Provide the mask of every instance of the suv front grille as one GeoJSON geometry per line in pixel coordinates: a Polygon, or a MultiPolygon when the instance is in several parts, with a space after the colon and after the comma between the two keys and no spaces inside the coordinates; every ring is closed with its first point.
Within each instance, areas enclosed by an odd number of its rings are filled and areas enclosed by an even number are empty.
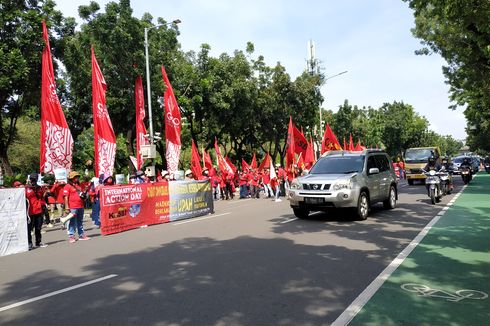
{"type": "Polygon", "coordinates": [[[422,169],[418,168],[414,168],[416,169],[410,169],[410,172],[414,174],[420,174],[422,173],[422,169]]]}
{"type": "Polygon", "coordinates": [[[330,186],[330,184],[324,184],[326,185],[318,184],[303,184],[303,190],[329,190],[330,186]]]}

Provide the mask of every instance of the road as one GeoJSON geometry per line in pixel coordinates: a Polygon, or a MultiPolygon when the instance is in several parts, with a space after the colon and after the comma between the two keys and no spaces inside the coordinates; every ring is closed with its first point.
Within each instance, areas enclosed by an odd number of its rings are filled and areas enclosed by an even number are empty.
{"type": "MultiPolygon", "coordinates": [[[[345,212],[317,213],[306,220],[295,219],[286,199],[279,203],[266,199],[252,199],[215,202],[215,214],[200,218],[134,230],[110,236],[100,236],[97,229],[86,228],[91,240],[69,244],[65,232],[55,228],[47,231],[42,240],[50,246],[25,253],[0,258],[0,325],[11,325],[133,325],[327,325],[333,322],[423,228],[453,196],[445,197],[440,205],[432,206],[423,186],[409,187],[402,181],[397,209],[390,211],[383,210],[382,205],[375,205],[366,221],[353,221],[345,212]]],[[[457,177],[455,193],[462,186],[457,177]]]]}

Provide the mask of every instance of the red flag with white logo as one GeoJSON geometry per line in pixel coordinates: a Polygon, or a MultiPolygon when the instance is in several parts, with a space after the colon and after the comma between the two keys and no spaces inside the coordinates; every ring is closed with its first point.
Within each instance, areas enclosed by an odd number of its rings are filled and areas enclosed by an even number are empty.
{"type": "Polygon", "coordinates": [[[94,48],[92,47],[91,51],[92,57],[92,91],[93,113],[94,131],[95,163],[94,168],[96,177],[97,176],[104,173],[112,174],[114,166],[116,149],[116,139],[115,135],[106,106],[106,99],[105,95],[107,88],[107,86],[104,78],[95,56],[94,48]]]}
{"type": "Polygon", "coordinates": [[[140,150],[142,145],[148,145],[148,139],[144,137],[146,133],[146,128],[144,122],[145,117],[144,98],[144,94],[142,80],[142,76],[137,76],[135,83],[135,92],[136,114],[136,148],[137,158],[136,163],[137,161],[136,169],[140,170],[143,164],[143,160],[141,156],[140,150]]]}
{"type": "Polygon", "coordinates": [[[73,139],[60,104],[56,91],[56,87],[48,33],[46,26],[44,19],[42,22],[43,36],[45,43],[42,56],[42,74],[41,97],[41,130],[40,153],[40,173],[54,173],[54,169],[60,168],[71,169],[73,148],[73,139]]]}
{"type": "Polygon", "coordinates": [[[178,170],[178,166],[181,149],[181,142],[180,138],[181,132],[181,119],[180,110],[171,85],[163,65],[162,66],[162,74],[166,89],[164,93],[164,113],[166,144],[166,151],[167,169],[170,174],[174,173],[178,170]]]}

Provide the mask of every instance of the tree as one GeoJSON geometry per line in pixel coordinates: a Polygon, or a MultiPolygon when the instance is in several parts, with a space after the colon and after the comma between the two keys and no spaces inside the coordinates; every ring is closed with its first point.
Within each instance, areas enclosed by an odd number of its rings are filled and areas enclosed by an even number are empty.
{"type": "Polygon", "coordinates": [[[26,116],[18,118],[16,128],[17,131],[11,145],[8,150],[8,156],[10,159],[12,170],[14,174],[20,174],[24,176],[39,170],[40,127],[40,122],[26,116]]]}
{"type": "Polygon", "coordinates": [[[54,10],[55,3],[51,0],[41,1],[34,0],[28,1],[22,1],[4,0],[0,8],[0,153],[0,162],[8,176],[13,173],[7,153],[16,135],[16,126],[19,118],[25,115],[36,117],[40,116],[41,56],[44,45],[41,24],[42,19],[46,20],[48,28],[52,27],[59,38],[52,38],[51,42],[53,57],[62,59],[61,39],[73,32],[75,24],[73,19],[64,19],[59,11],[54,10]]]}
{"type": "Polygon", "coordinates": [[[490,0],[451,0],[447,1],[433,0],[403,0],[409,3],[410,8],[414,10],[415,22],[415,28],[411,30],[415,36],[421,39],[424,46],[417,54],[425,54],[438,53],[446,60],[447,66],[443,67],[443,72],[450,87],[450,99],[456,104],[450,107],[454,109],[456,105],[466,106],[465,113],[467,121],[468,144],[474,149],[490,150],[490,143],[488,139],[490,132],[490,51],[489,45],[490,33],[490,0]]]}
{"type": "Polygon", "coordinates": [[[385,123],[383,130],[383,141],[386,147],[387,153],[392,156],[395,156],[401,153],[407,148],[419,146],[423,145],[423,138],[428,128],[428,122],[425,118],[418,115],[414,110],[412,106],[404,103],[395,101],[392,104],[386,103],[380,108],[380,112],[384,118],[385,123]]]}

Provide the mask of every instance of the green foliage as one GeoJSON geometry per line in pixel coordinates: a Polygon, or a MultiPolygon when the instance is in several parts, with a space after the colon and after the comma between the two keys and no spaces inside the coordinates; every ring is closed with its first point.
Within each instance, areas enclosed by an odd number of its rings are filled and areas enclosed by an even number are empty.
{"type": "Polygon", "coordinates": [[[41,55],[44,44],[42,37],[42,30],[41,23],[42,19],[46,20],[48,28],[52,26],[58,38],[52,38],[51,43],[53,56],[62,59],[62,44],[59,40],[71,33],[74,26],[73,20],[64,20],[59,12],[54,9],[55,4],[52,0],[42,1],[19,1],[7,0],[1,2],[0,19],[0,160],[8,176],[12,171],[7,153],[16,133],[16,126],[18,118],[25,115],[39,118],[39,111],[41,75],[41,55]]]}
{"type": "Polygon", "coordinates": [[[425,54],[438,53],[446,60],[447,66],[443,67],[443,72],[450,87],[450,98],[456,105],[465,106],[465,114],[468,124],[468,143],[473,150],[481,149],[486,151],[490,150],[490,145],[488,141],[490,134],[490,51],[489,43],[490,35],[490,0],[450,0],[446,1],[434,0],[403,0],[409,3],[410,8],[414,10],[415,22],[415,27],[412,31],[414,35],[422,40],[423,48],[416,53],[425,54]]]}
{"type": "Polygon", "coordinates": [[[40,142],[40,122],[27,117],[21,117],[17,122],[17,132],[13,141],[8,150],[8,154],[11,166],[14,174],[19,174],[25,176],[31,173],[39,171],[40,153],[39,154],[40,142]]]}

